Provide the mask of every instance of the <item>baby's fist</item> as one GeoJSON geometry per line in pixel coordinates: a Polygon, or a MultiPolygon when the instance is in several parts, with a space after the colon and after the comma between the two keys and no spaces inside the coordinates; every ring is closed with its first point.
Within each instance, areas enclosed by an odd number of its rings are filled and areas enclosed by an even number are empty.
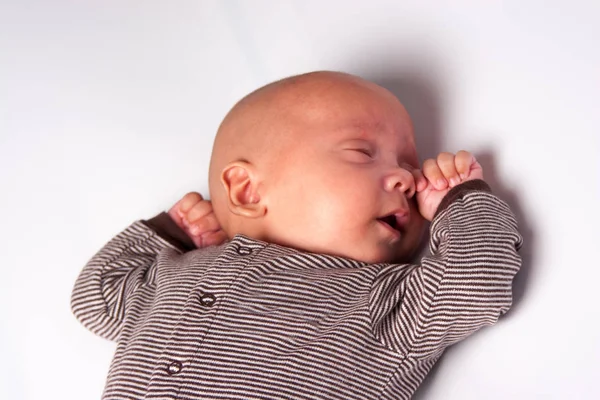
{"type": "Polygon", "coordinates": [[[198,248],[221,244],[227,239],[227,235],[221,228],[213,211],[212,205],[210,201],[204,200],[200,194],[196,192],[191,192],[186,195],[169,210],[168,214],[173,220],[190,238],[198,248]]]}
{"type": "Polygon", "coordinates": [[[483,179],[483,174],[481,166],[472,154],[466,151],[459,151],[456,155],[445,152],[439,154],[436,159],[429,159],[424,162],[422,172],[426,181],[427,185],[417,185],[418,188],[416,196],[419,210],[424,218],[431,221],[443,197],[448,193],[450,189],[466,181],[477,179],[483,179]]]}

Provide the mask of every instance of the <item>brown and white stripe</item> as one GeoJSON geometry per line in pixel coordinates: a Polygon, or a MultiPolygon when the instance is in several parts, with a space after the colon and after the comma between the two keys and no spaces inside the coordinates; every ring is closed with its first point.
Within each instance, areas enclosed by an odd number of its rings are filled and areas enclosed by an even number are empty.
{"type": "Polygon", "coordinates": [[[78,278],[72,296],[72,311],[89,330],[118,343],[107,381],[103,399],[409,399],[444,349],[484,326],[493,324],[511,306],[511,283],[521,264],[517,251],[522,243],[515,219],[506,204],[488,192],[463,189],[456,190],[451,202],[443,207],[431,224],[431,256],[422,259],[420,265],[398,264],[369,264],[333,256],[307,253],[238,235],[221,246],[185,252],[173,239],[150,228],[154,223],[138,221],[114,238],[91,259],[78,278]]]}

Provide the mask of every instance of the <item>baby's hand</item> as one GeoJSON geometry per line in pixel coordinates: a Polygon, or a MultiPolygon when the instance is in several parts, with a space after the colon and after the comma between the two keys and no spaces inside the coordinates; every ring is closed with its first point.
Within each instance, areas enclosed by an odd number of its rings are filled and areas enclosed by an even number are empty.
{"type": "Polygon", "coordinates": [[[426,219],[431,221],[443,197],[448,193],[450,189],[461,183],[471,180],[478,179],[483,179],[483,174],[481,166],[472,154],[466,151],[459,151],[456,155],[444,152],[439,154],[436,159],[428,159],[423,164],[422,176],[418,176],[416,180],[416,185],[417,191],[416,198],[420,213],[426,219]]]}
{"type": "Polygon", "coordinates": [[[169,215],[173,220],[190,238],[198,248],[221,244],[227,239],[227,235],[221,228],[213,211],[211,202],[203,199],[199,193],[193,192],[187,194],[168,211],[169,215]]]}

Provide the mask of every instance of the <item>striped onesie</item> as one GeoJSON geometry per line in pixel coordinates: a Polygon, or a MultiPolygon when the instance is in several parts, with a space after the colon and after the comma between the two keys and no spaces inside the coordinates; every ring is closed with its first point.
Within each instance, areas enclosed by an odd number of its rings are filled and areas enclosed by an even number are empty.
{"type": "Polygon", "coordinates": [[[109,372],[103,399],[409,399],[445,348],[484,326],[493,324],[511,306],[511,283],[521,264],[517,252],[522,240],[514,217],[507,205],[492,194],[484,181],[470,181],[453,188],[442,202],[429,230],[431,255],[423,258],[419,264],[367,263],[334,256],[304,252],[238,235],[222,245],[197,250],[165,213],[150,220],[136,222],[114,238],[91,259],[78,277],[72,296],[72,311],[89,330],[118,344],[109,372]]]}

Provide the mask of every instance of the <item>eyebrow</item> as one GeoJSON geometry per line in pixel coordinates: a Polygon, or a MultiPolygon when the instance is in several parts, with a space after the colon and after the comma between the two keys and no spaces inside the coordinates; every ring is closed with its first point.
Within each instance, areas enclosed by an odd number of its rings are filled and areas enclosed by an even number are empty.
{"type": "Polygon", "coordinates": [[[346,140],[350,140],[354,139],[361,140],[367,140],[372,141],[376,139],[375,133],[381,129],[381,123],[368,124],[366,123],[359,123],[357,122],[342,126],[337,130],[340,132],[347,132],[349,136],[353,136],[349,139],[343,139],[346,140]]]}
{"type": "Polygon", "coordinates": [[[384,126],[384,124],[383,123],[379,121],[369,122],[360,121],[360,122],[357,121],[350,124],[349,127],[352,128],[359,130],[363,132],[377,132],[382,130],[384,126]]]}

